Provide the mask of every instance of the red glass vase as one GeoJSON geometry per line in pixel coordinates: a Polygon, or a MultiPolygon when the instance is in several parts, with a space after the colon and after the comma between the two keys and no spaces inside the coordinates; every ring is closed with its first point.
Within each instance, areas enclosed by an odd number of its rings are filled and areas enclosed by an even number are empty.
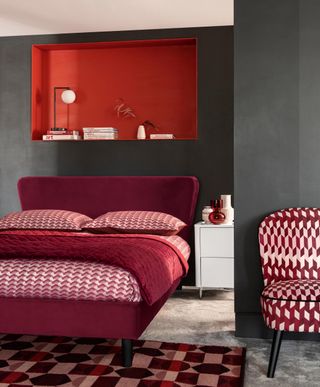
{"type": "Polygon", "coordinates": [[[219,199],[215,200],[211,200],[211,206],[213,209],[213,213],[212,211],[209,215],[209,218],[210,222],[216,225],[218,225],[224,223],[225,219],[225,215],[223,214],[221,210],[223,207],[223,200],[219,199]]]}

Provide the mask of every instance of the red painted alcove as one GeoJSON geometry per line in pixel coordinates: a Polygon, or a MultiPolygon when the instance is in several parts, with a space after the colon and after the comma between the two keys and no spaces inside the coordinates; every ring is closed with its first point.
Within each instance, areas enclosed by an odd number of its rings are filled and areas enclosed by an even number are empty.
{"type": "MultiPolygon", "coordinates": [[[[44,133],[53,126],[53,87],[66,86],[75,91],[77,98],[75,103],[67,105],[62,102],[59,93],[57,100],[57,127],[66,127],[70,130],[80,130],[84,127],[116,127],[119,131],[119,140],[136,140],[137,126],[148,119],[159,128],[159,133],[173,133],[177,139],[197,139],[197,42],[195,38],[180,38],[141,41],[81,43],[46,45],[32,45],[32,113],[31,132],[32,140],[41,140],[44,133]],[[134,110],[136,118],[119,118],[114,109],[117,98],[121,98],[134,110]]],[[[157,132],[153,130],[147,134],[157,132]]]]}

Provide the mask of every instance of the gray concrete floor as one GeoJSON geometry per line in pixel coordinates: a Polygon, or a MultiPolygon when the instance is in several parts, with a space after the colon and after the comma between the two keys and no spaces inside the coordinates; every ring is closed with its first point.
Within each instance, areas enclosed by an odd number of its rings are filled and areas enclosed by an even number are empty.
{"type": "Polygon", "coordinates": [[[234,309],[233,292],[213,290],[203,292],[204,296],[200,301],[198,291],[191,289],[185,289],[176,293],[165,305],[143,335],[143,339],[176,342],[182,342],[200,344],[211,344],[233,346],[243,346],[247,347],[245,378],[245,387],[279,386],[284,387],[320,387],[320,343],[307,341],[283,341],[278,362],[275,378],[271,379],[266,378],[266,373],[270,348],[270,340],[247,339],[235,338],[234,333],[234,309]]]}

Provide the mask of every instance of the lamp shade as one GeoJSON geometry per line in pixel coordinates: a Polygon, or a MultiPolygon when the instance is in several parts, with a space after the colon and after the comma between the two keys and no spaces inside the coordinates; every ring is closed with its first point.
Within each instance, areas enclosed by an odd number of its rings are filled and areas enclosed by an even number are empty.
{"type": "Polygon", "coordinates": [[[61,94],[61,98],[64,103],[68,104],[72,104],[76,99],[76,95],[74,91],[69,89],[68,90],[64,90],[61,94]]]}

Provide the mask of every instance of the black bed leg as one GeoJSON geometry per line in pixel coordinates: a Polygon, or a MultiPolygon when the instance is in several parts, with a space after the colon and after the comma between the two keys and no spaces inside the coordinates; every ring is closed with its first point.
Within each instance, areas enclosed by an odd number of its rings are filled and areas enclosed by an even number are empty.
{"type": "Polygon", "coordinates": [[[275,329],[273,339],[270,356],[268,370],[267,377],[269,378],[273,378],[274,376],[276,367],[282,339],[283,331],[276,331],[275,329]]]}
{"type": "Polygon", "coordinates": [[[132,359],[133,355],[132,350],[132,340],[130,339],[122,339],[122,363],[123,367],[131,367],[132,363],[132,359]]]}

